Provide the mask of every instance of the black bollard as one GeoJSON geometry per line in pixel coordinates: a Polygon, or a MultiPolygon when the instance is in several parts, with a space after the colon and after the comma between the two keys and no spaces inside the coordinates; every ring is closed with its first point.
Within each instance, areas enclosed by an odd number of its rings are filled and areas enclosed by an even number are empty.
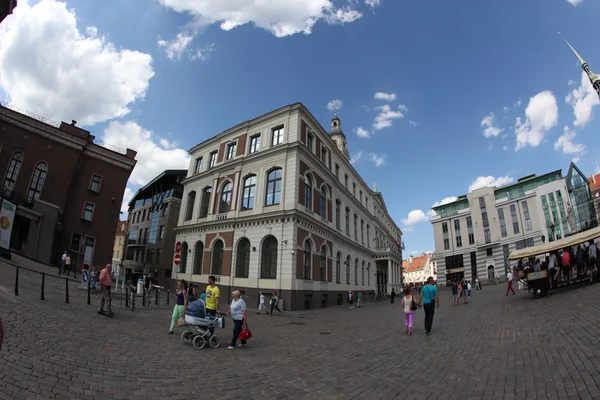
{"type": "Polygon", "coordinates": [[[90,275],[90,271],[88,271],[87,288],[87,304],[90,305],[91,305],[91,290],[90,275]]]}
{"type": "Polygon", "coordinates": [[[166,304],[169,305],[170,303],[170,291],[171,290],[167,289],[167,297],[166,304]]]}
{"type": "Polygon", "coordinates": [[[158,305],[159,297],[159,289],[155,289],[156,294],[155,299],[155,305],[158,305]]]}
{"type": "Polygon", "coordinates": [[[127,287],[125,291],[125,307],[128,308],[129,306],[129,288],[127,287]]]}
{"type": "Polygon", "coordinates": [[[69,277],[65,278],[65,282],[66,286],[65,285],[66,302],[68,305],[69,301],[69,289],[68,285],[69,277]]]}
{"type": "Polygon", "coordinates": [[[143,285],[142,300],[142,307],[145,307],[146,305],[146,290],[145,285],[143,285]]]}
{"type": "Polygon", "coordinates": [[[19,294],[18,295],[18,290],[19,272],[19,267],[16,268],[15,285],[14,293],[17,297],[19,294]]]}
{"type": "Polygon", "coordinates": [[[41,300],[45,300],[45,273],[42,273],[42,277],[41,294],[41,300]]]}

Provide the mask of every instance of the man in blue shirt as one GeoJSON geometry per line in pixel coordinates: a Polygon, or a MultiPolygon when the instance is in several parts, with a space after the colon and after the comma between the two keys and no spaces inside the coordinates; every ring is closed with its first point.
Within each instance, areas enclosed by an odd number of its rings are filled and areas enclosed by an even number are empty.
{"type": "Polygon", "coordinates": [[[431,331],[433,320],[434,312],[436,308],[436,304],[438,309],[440,304],[439,296],[437,288],[434,284],[433,276],[427,279],[427,285],[422,288],[421,293],[420,299],[420,303],[423,307],[425,312],[425,330],[427,335],[431,335],[431,331]]]}

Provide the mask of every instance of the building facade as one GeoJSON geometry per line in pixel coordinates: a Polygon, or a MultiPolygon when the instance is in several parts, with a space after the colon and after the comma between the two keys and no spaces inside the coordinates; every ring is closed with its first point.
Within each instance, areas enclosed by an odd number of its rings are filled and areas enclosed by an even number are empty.
{"type": "Polygon", "coordinates": [[[590,190],[592,195],[594,206],[597,221],[600,220],[600,173],[592,176],[589,180],[590,190]]]}
{"type": "Polygon", "coordinates": [[[183,192],[183,187],[182,183],[187,174],[187,170],[166,170],[146,185],[137,191],[129,203],[127,230],[125,242],[125,255],[123,263],[124,274],[130,272],[153,273],[157,280],[159,285],[169,285],[171,281],[173,251],[175,243],[175,236],[173,232],[177,225],[179,217],[183,192]]]}
{"type": "Polygon", "coordinates": [[[0,24],[8,15],[12,14],[13,10],[17,7],[17,0],[0,0],[0,24]]]}
{"type": "Polygon", "coordinates": [[[435,266],[435,262],[433,253],[423,253],[423,255],[415,257],[411,256],[406,260],[403,261],[403,284],[420,283],[425,283],[430,276],[437,280],[437,272],[435,266]]]}
{"type": "Polygon", "coordinates": [[[4,107],[0,105],[0,176],[1,180],[0,197],[17,205],[10,243],[11,250],[30,258],[45,263],[59,263],[60,255],[67,249],[75,265],[100,265],[111,262],[115,232],[126,183],[135,165],[136,152],[132,150],[116,151],[103,146],[87,131],[76,126],[75,122],[55,125],[4,107]]]}
{"type": "Polygon", "coordinates": [[[127,233],[127,225],[128,221],[124,221],[120,220],[117,225],[113,247],[113,253],[112,260],[113,268],[121,266],[124,256],[125,244],[127,233]]]}
{"type": "Polygon", "coordinates": [[[438,282],[445,284],[449,281],[466,279],[470,281],[478,277],[482,282],[491,281],[497,275],[503,279],[510,268],[508,257],[512,251],[554,240],[597,226],[597,221],[591,215],[593,203],[587,180],[582,184],[579,170],[572,162],[567,175],[563,178],[561,169],[540,176],[532,175],[520,178],[517,183],[497,188],[487,187],[475,190],[467,195],[460,196],[456,201],[432,208],[436,215],[432,218],[438,270],[438,282]]]}
{"type": "Polygon", "coordinates": [[[234,127],[190,149],[192,158],[184,185],[183,206],[180,214],[176,241],[180,243],[179,264],[174,266],[174,276],[205,284],[209,275],[217,276],[224,301],[229,300],[232,288],[242,291],[247,300],[252,302],[260,291],[277,292],[286,309],[304,309],[345,303],[348,290],[384,294],[400,288],[401,270],[400,230],[389,216],[381,193],[370,189],[350,163],[340,119],[336,116],[332,119],[330,132],[326,131],[302,104],[297,103],[274,111],[234,127]]]}

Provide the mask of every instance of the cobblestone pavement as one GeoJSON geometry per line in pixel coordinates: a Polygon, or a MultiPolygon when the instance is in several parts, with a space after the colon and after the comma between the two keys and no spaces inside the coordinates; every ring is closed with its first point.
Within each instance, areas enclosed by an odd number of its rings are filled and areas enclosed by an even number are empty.
{"type": "Polygon", "coordinates": [[[119,308],[119,298],[114,299],[116,316],[112,320],[95,313],[99,297],[92,297],[93,306],[87,306],[85,292],[72,287],[69,305],[64,302],[64,285],[47,282],[46,301],[39,300],[39,276],[23,273],[20,277],[20,296],[14,296],[14,267],[0,262],[0,313],[5,329],[5,340],[0,356],[0,399],[193,399],[211,397],[217,399],[518,399],[600,399],[600,368],[598,285],[564,289],[538,300],[525,293],[504,297],[505,285],[486,286],[482,291],[474,291],[470,304],[452,307],[449,291],[442,290],[442,307],[436,313],[432,337],[423,335],[423,311],[417,311],[415,333],[410,337],[403,335],[403,315],[399,304],[369,303],[359,310],[343,306],[270,316],[249,314],[249,322],[254,335],[247,347],[230,351],[225,347],[231,336],[231,321],[226,329],[218,331],[224,343],[221,348],[196,350],[180,341],[179,335],[166,335],[171,313],[170,309],[138,309],[134,312],[119,308]]]}

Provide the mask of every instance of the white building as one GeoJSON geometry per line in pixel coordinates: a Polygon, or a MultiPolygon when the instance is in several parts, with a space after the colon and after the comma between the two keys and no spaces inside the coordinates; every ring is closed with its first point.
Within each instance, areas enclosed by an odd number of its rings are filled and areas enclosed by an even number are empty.
{"type": "Polygon", "coordinates": [[[173,276],[205,284],[209,275],[215,275],[221,287],[223,301],[227,301],[233,288],[242,291],[247,301],[253,304],[258,292],[277,292],[287,309],[302,309],[344,303],[349,290],[366,292],[389,293],[392,288],[399,289],[401,282],[401,231],[388,214],[382,195],[369,187],[350,163],[340,119],[334,116],[329,134],[302,104],[297,103],[271,112],[231,128],[191,149],[191,163],[184,184],[183,201],[175,241],[181,243],[180,264],[173,269],[173,276]]]}
{"type": "Polygon", "coordinates": [[[430,276],[437,280],[434,254],[425,252],[423,255],[415,257],[411,256],[408,259],[403,261],[403,284],[418,283],[425,283],[430,276]]]}

